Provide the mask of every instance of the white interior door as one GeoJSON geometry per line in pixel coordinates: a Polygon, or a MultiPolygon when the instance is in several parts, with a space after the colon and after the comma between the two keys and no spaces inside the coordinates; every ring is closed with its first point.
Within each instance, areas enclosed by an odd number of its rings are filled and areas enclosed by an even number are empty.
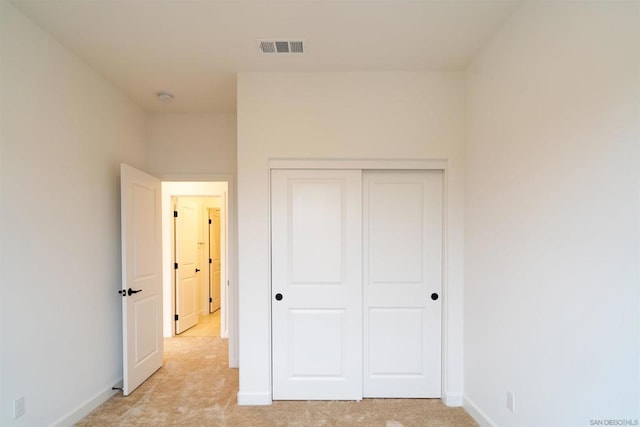
{"type": "Polygon", "coordinates": [[[272,313],[273,367],[273,400],[315,399],[358,400],[362,398],[362,245],[362,228],[361,171],[343,170],[273,170],[271,175],[272,205],[272,313]]]}
{"type": "Polygon", "coordinates": [[[209,208],[209,239],[210,243],[209,247],[210,255],[209,253],[210,260],[209,264],[210,270],[210,295],[209,312],[212,313],[221,308],[221,233],[220,208],[209,208]]]}
{"type": "Polygon", "coordinates": [[[442,217],[443,177],[442,171],[365,171],[363,176],[364,246],[364,370],[363,391],[364,397],[436,398],[441,396],[441,323],[442,217]]]}
{"type": "Polygon", "coordinates": [[[195,200],[177,197],[175,213],[175,261],[177,265],[176,274],[176,308],[175,319],[176,335],[198,324],[198,289],[197,274],[199,270],[198,265],[198,223],[200,206],[195,200]]]}
{"type": "Polygon", "coordinates": [[[124,164],[121,167],[121,216],[122,262],[122,288],[120,292],[122,297],[123,333],[123,394],[128,395],[163,365],[162,303],[162,267],[161,216],[161,185],[158,179],[124,164]]]}

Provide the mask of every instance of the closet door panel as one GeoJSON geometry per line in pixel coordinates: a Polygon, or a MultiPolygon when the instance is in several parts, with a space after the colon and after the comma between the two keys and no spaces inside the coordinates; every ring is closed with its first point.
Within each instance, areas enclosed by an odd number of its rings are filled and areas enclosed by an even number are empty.
{"type": "Polygon", "coordinates": [[[272,331],[273,399],[280,400],[318,399],[341,400],[358,400],[362,398],[362,228],[361,171],[345,170],[273,170],[271,175],[272,279],[272,331]]]}
{"type": "Polygon", "coordinates": [[[363,176],[364,250],[364,326],[363,397],[389,397],[428,398],[441,397],[441,327],[442,237],[442,171],[366,171],[363,176]]]}

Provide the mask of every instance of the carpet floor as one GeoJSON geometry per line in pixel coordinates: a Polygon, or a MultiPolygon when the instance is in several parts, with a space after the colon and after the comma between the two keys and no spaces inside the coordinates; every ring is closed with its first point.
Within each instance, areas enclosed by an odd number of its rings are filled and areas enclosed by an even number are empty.
{"type": "Polygon", "coordinates": [[[236,395],[238,388],[238,370],[227,368],[227,341],[217,337],[178,337],[165,340],[165,365],[129,396],[116,395],[95,410],[76,425],[81,426],[328,426],[371,426],[394,427],[425,426],[477,426],[474,420],[461,408],[447,408],[439,399],[365,399],[359,402],[349,401],[276,401],[270,406],[237,406],[236,395]]]}

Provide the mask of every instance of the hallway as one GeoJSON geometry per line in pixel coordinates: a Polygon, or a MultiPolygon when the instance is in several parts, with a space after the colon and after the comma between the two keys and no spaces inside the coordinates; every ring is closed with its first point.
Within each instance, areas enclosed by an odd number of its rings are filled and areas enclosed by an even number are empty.
{"type": "Polygon", "coordinates": [[[165,351],[164,366],[128,397],[116,395],[82,420],[77,426],[129,426],[134,425],[167,426],[187,425],[194,426],[403,426],[476,426],[475,422],[460,408],[447,408],[437,399],[366,399],[360,402],[344,401],[278,401],[270,406],[236,406],[236,395],[238,388],[238,370],[227,368],[227,341],[217,337],[181,337],[165,339],[165,351]]]}

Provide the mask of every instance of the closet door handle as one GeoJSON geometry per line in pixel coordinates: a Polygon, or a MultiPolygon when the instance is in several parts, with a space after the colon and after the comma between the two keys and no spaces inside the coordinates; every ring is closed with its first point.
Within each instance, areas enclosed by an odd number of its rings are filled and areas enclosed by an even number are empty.
{"type": "Polygon", "coordinates": [[[434,301],[438,300],[439,296],[437,293],[432,293],[431,295],[431,299],[434,301]]]}
{"type": "Polygon", "coordinates": [[[277,293],[275,296],[275,298],[277,301],[281,301],[283,299],[283,295],[281,293],[277,293]]]}

